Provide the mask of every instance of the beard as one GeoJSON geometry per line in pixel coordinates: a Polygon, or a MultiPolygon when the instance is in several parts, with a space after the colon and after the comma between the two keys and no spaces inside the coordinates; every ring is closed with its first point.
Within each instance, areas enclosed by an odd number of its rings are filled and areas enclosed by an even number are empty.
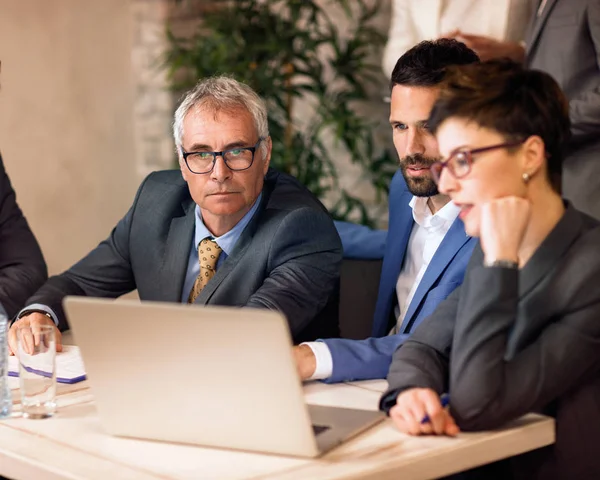
{"type": "Polygon", "coordinates": [[[400,159],[399,166],[408,188],[411,194],[418,197],[431,197],[437,195],[439,192],[436,184],[432,177],[430,172],[420,177],[413,177],[408,175],[407,171],[409,167],[414,166],[429,168],[434,163],[440,160],[437,158],[426,157],[420,154],[414,154],[416,155],[407,156],[400,159]]]}

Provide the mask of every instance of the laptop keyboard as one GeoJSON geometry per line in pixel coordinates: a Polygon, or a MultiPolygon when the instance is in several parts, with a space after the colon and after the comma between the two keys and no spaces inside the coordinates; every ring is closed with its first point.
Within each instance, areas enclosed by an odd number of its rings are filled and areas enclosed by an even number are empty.
{"type": "Polygon", "coordinates": [[[312,426],[315,436],[320,434],[321,433],[330,429],[332,427],[320,425],[315,425],[313,424],[312,426]]]}

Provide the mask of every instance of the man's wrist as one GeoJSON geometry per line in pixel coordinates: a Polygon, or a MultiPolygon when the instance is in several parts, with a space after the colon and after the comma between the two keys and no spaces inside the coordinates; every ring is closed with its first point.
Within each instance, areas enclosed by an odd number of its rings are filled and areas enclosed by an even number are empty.
{"type": "Polygon", "coordinates": [[[18,320],[33,313],[39,313],[45,315],[49,318],[52,319],[52,315],[49,313],[43,310],[37,309],[26,309],[21,312],[20,312],[16,318],[16,320],[18,320]]]}
{"type": "Polygon", "coordinates": [[[58,328],[59,321],[55,314],[51,308],[43,304],[39,303],[33,303],[28,305],[18,312],[13,323],[26,316],[33,313],[40,313],[49,317],[58,328]]]}
{"type": "Polygon", "coordinates": [[[306,372],[308,375],[305,379],[312,380],[320,380],[328,378],[332,375],[333,365],[333,361],[331,353],[328,346],[323,341],[304,342],[300,346],[310,350],[310,353],[303,349],[303,351],[306,355],[305,363],[307,361],[306,372]]]}
{"type": "Polygon", "coordinates": [[[314,373],[316,369],[316,357],[311,347],[305,343],[298,346],[298,351],[300,359],[300,367],[301,365],[300,373],[303,379],[309,379],[314,373]]]}
{"type": "Polygon", "coordinates": [[[35,313],[39,313],[45,315],[52,320],[53,323],[55,323],[53,318],[52,315],[47,312],[43,310],[35,309],[25,309],[18,313],[18,314],[14,319],[11,324],[11,326],[17,322],[21,319],[31,314],[35,313]]]}

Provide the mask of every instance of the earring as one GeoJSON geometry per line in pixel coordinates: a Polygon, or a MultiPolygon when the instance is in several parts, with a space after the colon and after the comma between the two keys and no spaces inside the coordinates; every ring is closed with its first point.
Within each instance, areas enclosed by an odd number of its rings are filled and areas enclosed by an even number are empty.
{"type": "Polygon", "coordinates": [[[523,173],[522,176],[523,181],[526,185],[528,183],[531,177],[530,174],[526,173],[523,173]]]}

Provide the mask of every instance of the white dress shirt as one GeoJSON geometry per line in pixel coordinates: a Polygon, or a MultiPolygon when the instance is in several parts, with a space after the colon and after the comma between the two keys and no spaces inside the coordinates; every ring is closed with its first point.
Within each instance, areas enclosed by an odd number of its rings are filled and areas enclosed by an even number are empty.
{"type": "MultiPolygon", "coordinates": [[[[454,203],[450,202],[433,215],[427,204],[428,197],[413,197],[409,204],[412,209],[414,221],[403,266],[399,275],[396,287],[396,292],[398,300],[398,308],[396,312],[397,322],[390,334],[398,333],[398,329],[402,322],[418,286],[432,258],[452,224],[457,217],[460,210],[454,203]]],[[[314,374],[309,378],[312,380],[329,378],[333,371],[333,361],[331,353],[327,345],[323,342],[305,342],[304,344],[310,347],[316,357],[316,368],[314,374]]]]}
{"type": "Polygon", "coordinates": [[[421,280],[426,272],[430,262],[453,222],[457,217],[460,210],[454,203],[449,202],[434,215],[427,204],[427,197],[413,197],[410,203],[413,213],[414,224],[412,229],[404,264],[397,281],[396,288],[398,307],[396,311],[397,323],[389,334],[401,333],[399,328],[403,321],[409,306],[421,280]]]}

